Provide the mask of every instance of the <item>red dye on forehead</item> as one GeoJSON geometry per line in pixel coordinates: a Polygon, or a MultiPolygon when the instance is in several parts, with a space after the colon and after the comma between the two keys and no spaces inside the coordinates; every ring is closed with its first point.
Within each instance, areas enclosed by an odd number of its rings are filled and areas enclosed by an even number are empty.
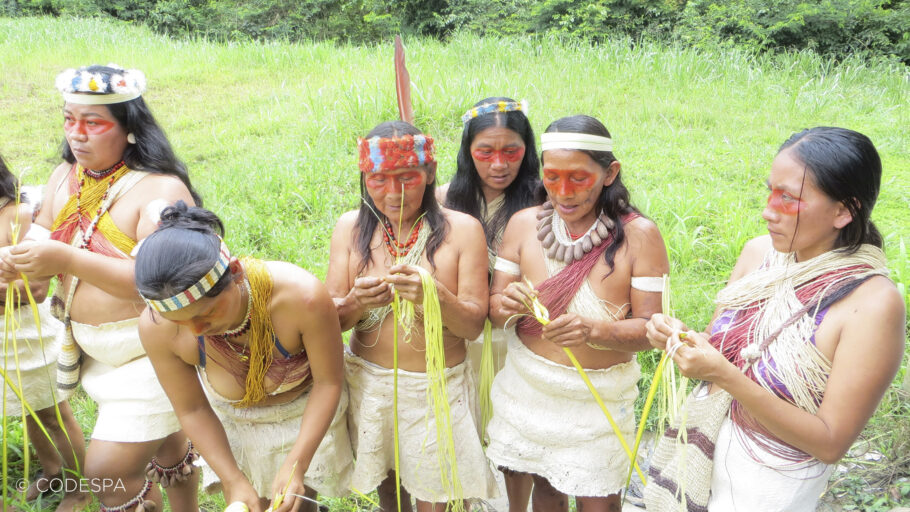
{"type": "Polygon", "coordinates": [[[789,193],[781,189],[772,189],[767,201],[768,207],[777,212],[786,215],[797,215],[807,204],[799,198],[791,196],[789,193]]]}

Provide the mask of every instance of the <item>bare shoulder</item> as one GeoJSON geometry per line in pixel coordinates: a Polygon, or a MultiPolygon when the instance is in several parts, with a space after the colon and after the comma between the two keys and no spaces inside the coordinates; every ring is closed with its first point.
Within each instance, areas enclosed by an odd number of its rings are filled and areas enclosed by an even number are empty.
{"type": "Polygon", "coordinates": [[[508,227],[514,224],[516,228],[522,228],[526,226],[532,226],[536,232],[536,226],[538,222],[537,214],[542,210],[542,206],[534,206],[517,211],[511,218],[508,223],[508,227]]]}
{"type": "Polygon", "coordinates": [[[445,184],[440,186],[435,190],[435,196],[438,202],[441,206],[445,204],[447,194],[450,183],[445,184]]]}
{"type": "Polygon", "coordinates": [[[357,220],[359,214],[359,210],[351,210],[342,214],[338,219],[336,223],[335,230],[337,232],[348,233],[352,232],[357,220]]]}
{"type": "Polygon", "coordinates": [[[471,231],[479,230],[482,235],[482,227],[479,221],[472,216],[465,213],[442,207],[441,210],[444,216],[450,225],[452,233],[455,234],[466,230],[471,231]]]}
{"type": "Polygon", "coordinates": [[[181,179],[176,176],[172,175],[157,173],[150,173],[141,179],[141,189],[144,193],[154,195],[155,198],[169,198],[171,197],[180,198],[189,192],[186,186],[181,179]]]}
{"type": "Polygon", "coordinates": [[[331,300],[325,285],[310,272],[294,264],[278,261],[267,261],[266,265],[273,279],[276,293],[273,294],[273,300],[277,299],[282,302],[278,307],[289,307],[301,313],[307,313],[324,304],[331,304],[331,300]]]}
{"type": "Polygon", "coordinates": [[[138,331],[142,342],[147,352],[159,352],[163,349],[170,349],[171,340],[174,339],[177,331],[175,324],[168,321],[153,313],[148,308],[139,316],[138,327],[138,331]]]}
{"type": "Polygon", "coordinates": [[[906,322],[906,314],[904,300],[896,285],[888,278],[884,276],[874,276],[861,285],[852,293],[844,299],[842,309],[863,319],[865,325],[873,326],[897,322],[903,326],[906,322]]]}
{"type": "MultiPolygon", "coordinates": [[[[64,161],[59,164],[52,172],[49,178],[48,178],[46,190],[52,195],[47,197],[51,197],[59,185],[66,177],[73,166],[73,164],[64,161]]],[[[69,195],[68,190],[65,190],[66,195],[69,195]]]]}
{"type": "Polygon", "coordinates": [[[752,239],[745,243],[732,272],[729,281],[732,282],[759,268],[763,262],[768,252],[773,248],[770,235],[763,235],[752,239]]]}
{"type": "Polygon", "coordinates": [[[643,216],[639,216],[629,222],[625,223],[623,227],[625,234],[630,241],[645,244],[651,244],[655,242],[664,243],[658,226],[650,219],[643,216]]]}

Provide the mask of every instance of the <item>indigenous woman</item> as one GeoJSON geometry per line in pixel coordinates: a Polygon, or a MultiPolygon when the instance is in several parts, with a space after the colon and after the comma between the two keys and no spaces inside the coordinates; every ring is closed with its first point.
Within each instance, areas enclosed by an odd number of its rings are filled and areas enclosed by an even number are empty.
{"type": "MultiPolygon", "coordinates": [[[[383,510],[397,510],[395,479],[396,400],[400,453],[401,483],[418,501],[418,510],[444,509],[446,500],[489,497],[496,485],[481,447],[474,411],[475,390],[471,372],[465,362],[465,340],[479,336],[487,311],[487,260],[482,226],[470,215],[439,208],[434,195],[436,165],[432,139],[409,124],[397,121],[382,123],[359,141],[362,203],[360,210],[344,213],[333,233],[327,284],[335,302],[343,330],[354,328],[346,361],[346,376],[351,396],[349,422],[356,460],[352,488],[367,491],[378,486],[383,510]],[[430,273],[438,293],[442,327],[442,346],[428,347],[421,321],[403,322],[397,328],[410,334],[396,337],[396,318],[390,317],[393,291],[404,301],[422,305],[424,294],[419,267],[430,273]],[[437,441],[435,422],[445,423],[428,403],[428,358],[443,356],[447,401],[442,407],[450,410],[450,432],[457,451],[457,477],[443,482],[440,451],[447,447],[437,441]]],[[[402,509],[411,510],[407,497],[402,509]]],[[[419,320],[423,313],[419,307],[416,314],[419,320]]]]}
{"type": "Polygon", "coordinates": [[[139,329],[142,342],[184,429],[214,474],[203,473],[204,486],[212,492],[220,481],[227,502],[245,502],[251,511],[265,510],[273,497],[272,511],[315,510],[311,502],[297,496],[318,493],[337,496],[346,494],[352,459],[345,418],[347,399],[343,394],[343,355],[341,334],[334,305],[324,285],[311,274],[293,264],[232,257],[222,239],[223,225],[212,212],[180,203],[163,211],[160,227],[142,243],[136,259],[136,286],[149,307],[140,319],[139,329]]]}
{"type": "Polygon", "coordinates": [[[518,314],[517,337],[510,340],[505,366],[492,384],[493,417],[488,428],[491,441],[486,454],[504,471],[511,511],[525,511],[528,503],[521,484],[524,473],[532,475],[534,510],[567,511],[569,494],[586,510],[619,510],[619,493],[623,487],[629,462],[619,440],[563,348],[569,348],[584,368],[626,439],[634,433],[634,403],[640,371],[634,352],[649,348],[645,334],[645,320],[660,309],[662,275],[668,271],[667,255],[658,228],[629,204],[629,194],[620,177],[621,166],[612,153],[612,141],[606,128],[593,117],[579,115],[556,120],[541,137],[543,180],[549,200],[542,206],[526,209],[513,216],[506,229],[493,280],[490,315],[494,325],[501,326],[518,314]],[[541,326],[526,307],[536,296],[549,311],[550,323],[541,326]]]}
{"type": "MultiPolygon", "coordinates": [[[[461,145],[457,159],[457,170],[452,182],[439,188],[436,195],[448,208],[466,213],[479,220],[484,228],[491,275],[504,230],[508,221],[517,211],[541,203],[543,198],[537,196],[542,190],[539,179],[539,162],[532,128],[526,116],[527,104],[503,97],[490,97],[477,103],[461,117],[464,126],[461,145]]],[[[506,344],[499,329],[492,331],[490,352],[492,372],[488,375],[481,371],[481,402],[489,398],[489,379],[501,368],[505,358],[506,344]]],[[[483,337],[469,344],[469,357],[476,373],[482,369],[483,337]]],[[[490,420],[486,411],[483,419],[490,420]]]]}
{"type": "Polygon", "coordinates": [[[160,491],[145,476],[149,460],[155,468],[175,468],[181,478],[167,488],[171,510],[197,511],[196,478],[191,472],[192,452],[138,338],[138,316],[144,306],[134,286],[132,252],[137,242],[155,230],[162,204],[197,199],[184,169],[141,96],[146,82],[141,72],[109,66],[91,66],[77,70],[69,69],[58,76],[57,85],[64,97],[64,123],[63,162],[50,176],[36,223],[52,231],[51,240],[21,243],[9,249],[4,277],[14,279],[20,272],[35,280],[61,275],[52,307],[64,324],[64,335],[58,362],[57,386],[64,397],[73,392],[80,379],[84,390],[98,405],[98,416],[86,456],[84,475],[94,482],[115,482],[93,488],[103,511],[153,509],[161,502],[160,491]]]}
{"type": "MultiPolygon", "coordinates": [[[[882,171],[879,155],[868,137],[844,128],[817,127],[794,134],[784,143],[773,162],[767,182],[770,193],[762,215],[770,233],[746,243],[726,288],[717,295],[718,308],[707,334],[695,333],[677,319],[657,314],[647,323],[648,337],[655,347],[674,349],[673,358],[684,375],[707,381],[706,395],[731,394],[732,404],[708,453],[714,462],[707,508],[712,511],[814,511],[835,463],[844,455],[872,415],[902,362],[906,318],[902,296],[888,278],[881,237],[870,218],[879,191],[882,171]]],[[[652,492],[645,497],[650,509],[664,510],[652,492]]],[[[652,467],[651,482],[668,481],[658,468],[652,467]]]]}
{"type": "MultiPolygon", "coordinates": [[[[73,478],[77,469],[83,467],[85,454],[83,434],[66,400],[59,399],[54,393],[58,344],[55,338],[61,326],[50,314],[49,305],[45,300],[48,280],[29,282],[30,290],[38,304],[38,317],[33,316],[22,281],[16,280],[13,285],[18,288],[15,315],[15,347],[9,339],[4,359],[9,364],[2,369],[9,381],[5,386],[6,414],[15,415],[22,411],[19,394],[33,411],[50,437],[43,433],[31,415],[25,416],[29,438],[41,465],[26,493],[26,500],[35,500],[42,494],[62,490],[69,491],[56,509],[69,512],[90,498],[87,494],[79,493],[77,484],[73,478]],[[69,485],[63,482],[64,471],[70,471],[67,475],[69,485]],[[57,422],[57,408],[64,423],[57,422]]],[[[8,246],[25,238],[47,238],[47,231],[38,226],[31,230],[32,208],[19,193],[19,184],[0,156],[0,252],[8,250],[8,246]]],[[[5,301],[7,284],[3,282],[1,302],[5,301]]]]}

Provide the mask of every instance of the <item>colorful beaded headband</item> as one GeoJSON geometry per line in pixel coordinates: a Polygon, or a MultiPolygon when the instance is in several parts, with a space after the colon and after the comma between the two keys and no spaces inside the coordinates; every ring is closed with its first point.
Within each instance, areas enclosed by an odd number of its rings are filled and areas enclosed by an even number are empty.
{"type": "Polygon", "coordinates": [[[358,138],[359,156],[359,167],[362,172],[379,172],[403,168],[414,167],[434,162],[434,149],[432,137],[424,135],[405,135],[400,137],[386,138],[380,137],[358,138]]]}
{"type": "Polygon", "coordinates": [[[125,70],[113,64],[107,65],[116,72],[104,71],[89,71],[89,67],[84,67],[77,69],[68,69],[59,74],[56,79],[56,86],[63,94],[64,100],[69,103],[91,105],[105,105],[125,102],[138,98],[145,91],[146,81],[144,74],[138,70],[125,70]]]}
{"type": "Polygon", "coordinates": [[[611,152],[613,148],[612,138],[595,135],[582,133],[562,132],[552,132],[541,134],[541,151],[545,151],[555,149],[569,149],[599,151],[611,152]]]}
{"type": "Polygon", "coordinates": [[[160,300],[150,299],[143,297],[146,303],[153,309],[161,313],[170,312],[184,308],[197,301],[205,295],[219,280],[228,270],[231,257],[227,247],[222,239],[220,249],[220,254],[212,269],[207,272],[198,282],[188,288],[172,297],[160,300]]]}
{"type": "Polygon", "coordinates": [[[495,112],[500,112],[521,111],[527,114],[528,108],[528,103],[525,99],[518,102],[514,101],[500,101],[491,103],[487,103],[470,109],[461,117],[462,122],[466,123],[475,118],[487,114],[495,112]]]}

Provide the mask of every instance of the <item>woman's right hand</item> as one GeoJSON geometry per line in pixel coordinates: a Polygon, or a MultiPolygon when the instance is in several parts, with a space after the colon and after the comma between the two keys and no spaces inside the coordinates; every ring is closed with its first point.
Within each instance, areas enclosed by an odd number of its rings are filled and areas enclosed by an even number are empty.
{"type": "Polygon", "coordinates": [[[687,332],[690,330],[684,323],[677,319],[661,313],[654,313],[646,323],[646,331],[647,337],[652,346],[661,350],[666,350],[669,337],[682,332],[687,332]]]}
{"type": "Polygon", "coordinates": [[[526,283],[519,281],[515,281],[508,284],[503,290],[501,294],[500,307],[501,313],[508,316],[523,314],[533,314],[524,304],[530,304],[537,295],[537,291],[529,287],[526,283]]]}
{"type": "Polygon", "coordinates": [[[392,291],[390,285],[382,279],[378,277],[359,277],[354,280],[354,287],[350,290],[349,295],[359,308],[366,309],[372,309],[384,306],[392,302],[392,291]]]}
{"type": "Polygon", "coordinates": [[[264,508],[260,496],[247,479],[243,476],[230,483],[223,481],[222,483],[225,502],[229,504],[236,502],[242,502],[246,504],[250,512],[264,512],[264,508]]]}

